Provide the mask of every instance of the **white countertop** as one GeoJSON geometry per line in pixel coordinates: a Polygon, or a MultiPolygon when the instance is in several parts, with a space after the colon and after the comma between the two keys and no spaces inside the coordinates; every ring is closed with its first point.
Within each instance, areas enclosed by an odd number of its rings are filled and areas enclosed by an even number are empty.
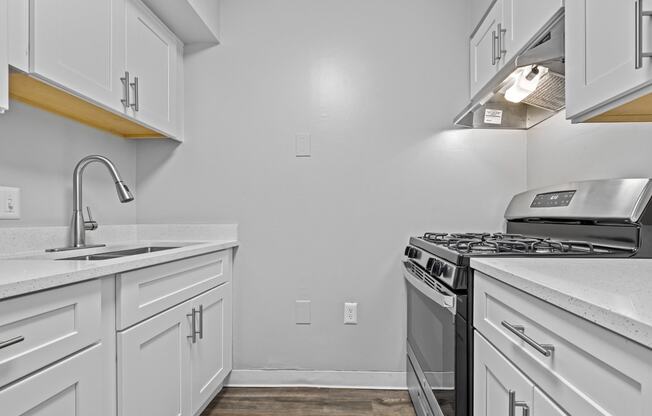
{"type": "Polygon", "coordinates": [[[0,259],[0,299],[6,298],[83,281],[172,261],[238,246],[238,240],[216,240],[212,241],[193,242],[187,241],[180,242],[168,241],[140,241],[121,244],[112,244],[102,248],[70,251],[0,259]],[[175,248],[152,253],[128,256],[113,259],[92,261],[82,260],[55,260],[61,258],[85,255],[95,253],[133,248],[144,246],[170,246],[175,248]]]}
{"type": "Polygon", "coordinates": [[[615,259],[503,258],[471,258],[471,267],[514,287],[599,325],[652,349],[652,260],[640,259],[615,259]]]}

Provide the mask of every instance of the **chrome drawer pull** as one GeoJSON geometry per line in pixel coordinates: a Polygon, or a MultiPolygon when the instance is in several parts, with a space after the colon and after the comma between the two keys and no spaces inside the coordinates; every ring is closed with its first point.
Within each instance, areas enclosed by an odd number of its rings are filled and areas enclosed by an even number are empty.
{"type": "Polygon", "coordinates": [[[6,348],[24,341],[26,339],[22,336],[18,336],[18,337],[13,338],[3,342],[0,342],[0,349],[6,348]]]}
{"type": "Polygon", "coordinates": [[[523,408],[522,416],[529,416],[529,407],[527,403],[520,401],[516,401],[516,392],[512,390],[509,390],[509,416],[515,416],[516,408],[519,407],[523,408]]]}
{"type": "Polygon", "coordinates": [[[652,11],[643,11],[643,0],[639,0],[635,2],[635,69],[640,69],[643,65],[643,58],[648,58],[652,57],[652,53],[647,52],[643,52],[643,17],[652,17],[652,11]]]}
{"type": "Polygon", "coordinates": [[[121,99],[122,105],[126,108],[130,107],[130,94],[129,90],[130,86],[130,76],[128,71],[125,71],[125,76],[120,78],[120,81],[123,83],[124,89],[123,99],[121,99]]]}
{"type": "Polygon", "coordinates": [[[196,323],[197,325],[196,318],[196,308],[192,308],[192,309],[191,313],[187,314],[186,315],[186,316],[191,318],[191,335],[188,335],[187,338],[192,340],[193,344],[197,342],[197,338],[196,323]]]}
{"type": "Polygon", "coordinates": [[[202,339],[203,339],[203,321],[204,323],[203,312],[204,312],[203,305],[200,305],[199,308],[199,332],[198,330],[199,338],[202,339]]]}
{"type": "Polygon", "coordinates": [[[546,357],[550,357],[554,350],[554,346],[549,344],[541,344],[535,341],[531,338],[525,334],[525,329],[523,326],[513,325],[506,321],[502,321],[501,323],[503,327],[507,328],[511,332],[546,357]]]}

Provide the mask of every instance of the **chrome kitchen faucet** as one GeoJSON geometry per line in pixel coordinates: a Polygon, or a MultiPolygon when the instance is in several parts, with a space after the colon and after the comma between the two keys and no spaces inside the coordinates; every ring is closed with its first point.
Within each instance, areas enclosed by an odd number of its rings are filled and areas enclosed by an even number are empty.
{"type": "Polygon", "coordinates": [[[88,212],[88,221],[85,220],[83,215],[82,190],[82,178],[85,168],[90,164],[94,162],[99,162],[106,166],[114,181],[119,200],[123,203],[132,202],[134,198],[126,184],[122,180],[114,164],[108,158],[98,155],[89,155],[80,160],[76,166],[73,173],[73,212],[71,228],[71,246],[45,250],[51,252],[72,250],[105,246],[104,244],[86,245],[85,240],[85,230],[94,230],[98,228],[97,222],[92,219],[90,208],[87,208],[88,212]]]}

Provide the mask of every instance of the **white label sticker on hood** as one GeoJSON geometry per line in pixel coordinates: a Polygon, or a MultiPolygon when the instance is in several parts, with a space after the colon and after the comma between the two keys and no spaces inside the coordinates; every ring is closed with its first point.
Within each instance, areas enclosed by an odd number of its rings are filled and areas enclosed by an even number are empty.
{"type": "Polygon", "coordinates": [[[490,109],[485,109],[484,122],[486,124],[494,124],[498,125],[502,124],[502,116],[503,112],[502,110],[490,109]]]}

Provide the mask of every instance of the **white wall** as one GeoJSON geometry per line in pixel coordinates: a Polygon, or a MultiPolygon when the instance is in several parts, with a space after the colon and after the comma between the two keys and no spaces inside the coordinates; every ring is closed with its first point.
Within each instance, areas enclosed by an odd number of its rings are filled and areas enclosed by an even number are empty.
{"type": "Polygon", "coordinates": [[[565,119],[565,113],[561,112],[550,119],[528,131],[527,166],[528,187],[531,188],[577,180],[628,177],[652,177],[652,125],[644,123],[620,124],[581,124],[573,125],[565,119]]]}
{"type": "MultiPolygon", "coordinates": [[[[12,221],[0,220],[0,227],[69,225],[72,209],[72,174],[75,164],[83,157],[89,154],[100,154],[109,157],[117,166],[124,180],[132,187],[137,199],[135,144],[64,118],[12,101],[10,111],[0,117],[0,185],[21,187],[22,219],[12,221]]],[[[85,177],[84,194],[85,205],[90,205],[95,218],[100,224],[133,224],[136,219],[136,203],[120,204],[115,193],[113,182],[103,166],[93,165],[88,167],[85,177]]]]}
{"type": "Polygon", "coordinates": [[[408,236],[430,230],[499,230],[503,212],[511,195],[525,188],[525,133],[451,130],[451,121],[467,100],[467,49],[465,3],[457,0],[328,0],[222,0],[222,45],[186,56],[186,142],[179,147],[169,143],[142,143],[138,150],[138,222],[239,222],[242,245],[236,258],[235,327],[235,367],[241,369],[297,369],[403,371],[404,365],[404,287],[398,263],[408,236]],[[312,326],[294,325],[294,300],[312,299],[312,326]],[[294,157],[294,134],[311,133],[313,152],[311,159],[294,157]],[[346,326],[342,323],[344,301],[359,301],[359,326],[346,326]]]}

